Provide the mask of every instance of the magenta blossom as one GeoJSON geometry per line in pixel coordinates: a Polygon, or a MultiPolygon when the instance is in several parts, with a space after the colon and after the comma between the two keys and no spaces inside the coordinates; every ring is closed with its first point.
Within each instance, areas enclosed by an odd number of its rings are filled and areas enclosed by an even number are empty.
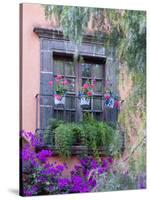
{"type": "Polygon", "coordinates": [[[88,89],[89,88],[89,84],[85,83],[83,86],[83,89],[88,89]]]}
{"type": "Polygon", "coordinates": [[[53,81],[49,81],[48,83],[51,87],[53,85],[53,81]]]}
{"type": "Polygon", "coordinates": [[[57,100],[61,100],[62,98],[62,96],[57,94],[54,95],[54,96],[57,100]]]}
{"type": "Polygon", "coordinates": [[[43,150],[38,153],[37,154],[37,158],[42,162],[46,162],[47,158],[52,156],[52,151],[50,150],[43,150]]]}

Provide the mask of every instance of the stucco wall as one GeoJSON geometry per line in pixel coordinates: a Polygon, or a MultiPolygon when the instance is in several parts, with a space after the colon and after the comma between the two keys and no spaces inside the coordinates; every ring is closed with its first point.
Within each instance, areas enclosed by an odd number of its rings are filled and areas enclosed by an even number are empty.
{"type": "Polygon", "coordinates": [[[40,81],[39,82],[40,76],[40,44],[38,36],[32,31],[35,26],[39,27],[43,27],[50,28],[54,27],[54,23],[49,21],[46,21],[45,18],[44,14],[44,10],[41,5],[37,4],[23,4],[22,7],[22,17],[21,21],[22,25],[22,117],[21,115],[22,121],[22,129],[29,131],[35,131],[36,125],[36,112],[35,95],[40,92],[39,91],[40,81]]]}

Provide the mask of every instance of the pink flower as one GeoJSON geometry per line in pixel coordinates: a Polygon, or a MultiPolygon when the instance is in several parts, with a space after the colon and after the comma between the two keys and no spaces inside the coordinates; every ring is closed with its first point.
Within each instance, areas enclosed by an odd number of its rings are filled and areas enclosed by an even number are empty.
{"type": "Polygon", "coordinates": [[[89,97],[92,96],[92,92],[88,91],[90,92],[87,92],[87,94],[89,97]]]}
{"type": "Polygon", "coordinates": [[[62,85],[67,85],[68,83],[67,79],[66,81],[65,79],[63,82],[62,80],[62,85]]]}
{"type": "Polygon", "coordinates": [[[48,83],[51,87],[53,85],[53,81],[49,81],[48,83]]]}
{"type": "Polygon", "coordinates": [[[55,79],[56,83],[59,83],[60,80],[56,77],[55,79]]]}
{"type": "Polygon", "coordinates": [[[66,80],[64,80],[64,85],[67,85],[68,83],[68,81],[66,80]]]}
{"type": "Polygon", "coordinates": [[[109,100],[110,98],[110,96],[108,95],[106,95],[104,96],[105,100],[109,100]]]}
{"type": "Polygon", "coordinates": [[[57,100],[61,100],[62,96],[57,94],[54,95],[54,96],[57,100]]]}
{"type": "Polygon", "coordinates": [[[120,106],[119,101],[117,99],[114,104],[114,107],[118,109],[120,106]]]}
{"type": "Polygon", "coordinates": [[[62,79],[62,75],[57,75],[57,77],[55,78],[62,79]]]}
{"type": "Polygon", "coordinates": [[[93,82],[94,86],[96,83],[96,79],[94,79],[93,82]]]}
{"type": "Polygon", "coordinates": [[[89,84],[85,83],[83,86],[83,89],[88,89],[89,88],[89,84]]]}
{"type": "Polygon", "coordinates": [[[91,88],[94,89],[95,85],[96,84],[91,84],[91,88]]]}

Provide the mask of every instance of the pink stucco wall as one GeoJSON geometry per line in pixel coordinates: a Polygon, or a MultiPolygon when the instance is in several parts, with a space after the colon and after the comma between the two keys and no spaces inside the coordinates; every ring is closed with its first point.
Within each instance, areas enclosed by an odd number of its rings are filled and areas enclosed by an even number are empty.
{"type": "Polygon", "coordinates": [[[40,44],[38,36],[33,32],[33,28],[36,27],[43,27],[50,28],[54,27],[54,23],[49,21],[46,21],[45,18],[44,11],[43,7],[39,4],[23,4],[22,7],[22,129],[26,130],[27,131],[35,131],[36,121],[36,111],[35,96],[38,92],[39,94],[40,78],[40,44]]]}
{"type": "MultiPolygon", "coordinates": [[[[32,131],[34,132],[36,128],[36,101],[35,96],[38,92],[39,94],[40,84],[40,41],[38,36],[33,32],[33,28],[36,27],[55,28],[56,26],[55,22],[51,20],[52,21],[46,21],[45,18],[44,11],[43,7],[39,4],[23,4],[22,7],[22,65],[22,100],[22,129],[28,131],[32,131]]],[[[79,162],[77,158],[76,157],[72,157],[72,158],[66,161],[69,167],[69,169],[73,169],[74,164],[79,162]]],[[[50,158],[49,162],[58,161],[56,162],[61,163],[64,161],[59,157],[57,156],[53,156],[55,157],[50,158]]]]}

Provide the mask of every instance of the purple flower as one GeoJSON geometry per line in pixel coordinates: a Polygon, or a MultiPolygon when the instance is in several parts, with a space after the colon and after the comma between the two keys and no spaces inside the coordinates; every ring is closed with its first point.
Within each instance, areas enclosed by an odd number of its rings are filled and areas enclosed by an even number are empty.
{"type": "Polygon", "coordinates": [[[105,171],[104,170],[101,166],[99,167],[98,168],[98,173],[101,174],[105,171]]]}
{"type": "Polygon", "coordinates": [[[37,180],[39,183],[43,183],[47,181],[47,178],[42,175],[38,177],[37,180]]]}
{"type": "Polygon", "coordinates": [[[69,186],[70,182],[67,178],[59,178],[58,181],[58,185],[59,189],[62,189],[69,186]]]}
{"type": "Polygon", "coordinates": [[[98,165],[96,161],[97,160],[92,160],[91,165],[92,168],[96,169],[98,165]]]}
{"type": "Polygon", "coordinates": [[[67,163],[63,162],[65,163],[63,163],[65,168],[68,169],[68,167],[67,163]]]}
{"type": "Polygon", "coordinates": [[[92,187],[95,187],[96,185],[96,180],[95,179],[91,179],[90,178],[89,183],[92,187]]]}
{"type": "Polygon", "coordinates": [[[106,159],[103,159],[102,162],[102,167],[107,170],[109,166],[108,167],[108,163],[106,159]]]}
{"type": "Polygon", "coordinates": [[[21,156],[23,161],[33,160],[35,157],[35,153],[34,152],[31,148],[29,144],[25,145],[26,146],[22,149],[21,156]]]}
{"type": "Polygon", "coordinates": [[[31,188],[24,189],[24,195],[27,196],[31,196],[37,194],[37,192],[38,188],[36,186],[32,186],[31,188]]]}
{"type": "Polygon", "coordinates": [[[146,187],[146,179],[145,175],[140,175],[138,178],[138,188],[141,189],[145,189],[146,187]]]}
{"type": "Polygon", "coordinates": [[[111,165],[113,162],[113,161],[112,157],[109,157],[108,160],[111,165]]]}
{"type": "Polygon", "coordinates": [[[82,165],[86,165],[87,163],[88,162],[84,159],[81,159],[80,162],[82,165]]]}
{"type": "Polygon", "coordinates": [[[50,167],[50,168],[43,169],[41,172],[43,175],[57,175],[58,171],[53,167],[50,167]]]}
{"type": "Polygon", "coordinates": [[[62,165],[57,165],[56,168],[59,172],[63,172],[64,170],[64,166],[62,165]]]}
{"type": "Polygon", "coordinates": [[[80,187],[82,188],[78,191],[81,192],[89,192],[90,191],[88,186],[86,185],[82,186],[84,187],[80,187]]]}
{"type": "Polygon", "coordinates": [[[47,158],[52,156],[52,151],[50,150],[43,150],[38,153],[37,154],[37,158],[42,162],[46,162],[47,158]]]}
{"type": "Polygon", "coordinates": [[[78,184],[82,183],[82,178],[81,177],[77,175],[78,176],[73,176],[72,179],[73,183],[78,184]]]}

